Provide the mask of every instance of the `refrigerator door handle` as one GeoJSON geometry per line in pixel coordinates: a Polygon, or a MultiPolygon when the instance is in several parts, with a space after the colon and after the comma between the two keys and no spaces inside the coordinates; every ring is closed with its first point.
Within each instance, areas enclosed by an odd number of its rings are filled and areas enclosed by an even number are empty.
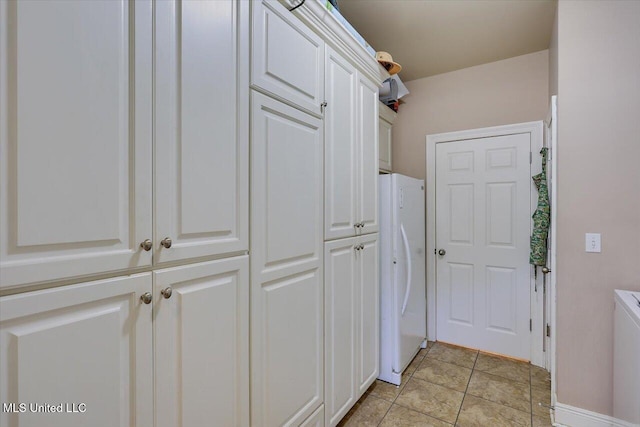
{"type": "Polygon", "coordinates": [[[405,294],[401,314],[402,317],[405,312],[407,306],[411,288],[412,267],[411,258],[411,254],[407,237],[404,228],[402,223],[400,227],[405,249],[406,254],[407,258],[407,281],[405,294]]]}

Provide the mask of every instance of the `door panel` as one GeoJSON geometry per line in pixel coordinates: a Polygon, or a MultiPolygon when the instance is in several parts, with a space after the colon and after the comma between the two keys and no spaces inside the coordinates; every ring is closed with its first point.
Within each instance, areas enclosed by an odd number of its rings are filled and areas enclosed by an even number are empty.
{"type": "Polygon", "coordinates": [[[355,67],[327,46],[327,52],[325,60],[327,80],[327,84],[325,89],[328,106],[325,112],[325,238],[329,239],[353,236],[355,232],[354,224],[358,222],[356,208],[357,198],[356,194],[358,184],[356,170],[357,159],[356,134],[356,101],[355,94],[357,77],[355,67]]]}
{"type": "Polygon", "coordinates": [[[1,51],[0,61],[4,76],[0,88],[0,183],[1,222],[0,229],[1,287],[8,288],[23,284],[49,281],[150,265],[151,253],[140,250],[140,242],[151,237],[151,96],[152,18],[150,1],[133,2],[113,1],[105,2],[1,2],[0,25],[8,48],[1,51]]]}
{"type": "Polygon", "coordinates": [[[322,231],[323,149],[322,120],[252,90],[251,149],[252,174],[251,179],[251,306],[252,386],[251,415],[254,424],[268,426],[299,425],[323,403],[323,387],[324,374],[323,367],[323,235],[322,231]]]}
{"type": "Polygon", "coordinates": [[[249,372],[249,325],[248,256],[233,258],[160,270],[154,273],[155,335],[156,427],[170,426],[193,427],[205,425],[248,426],[249,372]],[[164,298],[161,292],[169,286],[173,291],[169,298],[164,298]]]}
{"type": "MultiPolygon", "coordinates": [[[[379,169],[381,170],[390,172],[392,169],[392,125],[385,120],[379,119],[379,169]]],[[[388,108],[385,105],[384,108],[388,108]]]]}
{"type": "Polygon", "coordinates": [[[3,297],[0,302],[0,401],[7,403],[63,404],[62,413],[32,412],[27,406],[24,413],[0,412],[0,424],[4,426],[38,426],[45,425],[54,427],[95,426],[151,426],[153,421],[152,320],[152,306],[140,303],[140,295],[151,290],[151,274],[142,274],[3,297]],[[81,412],[67,412],[75,409],[81,412]]]}
{"type": "Polygon", "coordinates": [[[357,124],[357,138],[360,156],[358,160],[359,181],[358,192],[358,220],[365,225],[360,229],[360,233],[373,233],[379,230],[378,213],[378,163],[379,157],[378,152],[379,148],[378,141],[378,122],[379,110],[378,87],[363,76],[358,74],[357,94],[356,99],[358,109],[357,124]]]}
{"type": "Polygon", "coordinates": [[[251,84],[260,87],[309,111],[320,115],[324,81],[323,53],[324,43],[320,37],[303,24],[282,5],[276,1],[253,1],[253,14],[251,76],[251,84]]]}
{"type": "Polygon", "coordinates": [[[242,32],[247,32],[248,5],[241,1],[216,1],[212,2],[157,2],[156,7],[156,75],[155,130],[156,138],[155,247],[156,263],[248,250],[248,135],[246,131],[248,120],[246,100],[248,95],[246,40],[242,32]],[[172,241],[171,248],[161,247],[160,242],[168,236],[172,241]]]}
{"type": "Polygon", "coordinates": [[[437,299],[438,303],[437,338],[443,341],[525,359],[530,359],[530,283],[528,257],[529,253],[531,172],[529,158],[531,138],[529,133],[436,144],[436,236],[437,248],[446,250],[446,254],[437,258],[437,299]]]}
{"type": "Polygon", "coordinates": [[[357,338],[356,353],[357,357],[356,370],[358,397],[365,392],[378,376],[379,369],[379,275],[378,262],[379,258],[378,241],[378,234],[360,237],[358,241],[362,245],[362,249],[356,253],[358,271],[356,286],[356,300],[358,304],[356,311],[358,318],[356,334],[357,338]]]}
{"type": "Polygon", "coordinates": [[[357,263],[355,247],[357,238],[334,240],[325,244],[325,367],[326,371],[325,378],[326,395],[325,404],[329,425],[334,426],[343,418],[356,401],[356,348],[357,344],[356,331],[356,326],[359,322],[357,308],[358,294],[361,290],[356,278],[360,272],[357,263]]]}

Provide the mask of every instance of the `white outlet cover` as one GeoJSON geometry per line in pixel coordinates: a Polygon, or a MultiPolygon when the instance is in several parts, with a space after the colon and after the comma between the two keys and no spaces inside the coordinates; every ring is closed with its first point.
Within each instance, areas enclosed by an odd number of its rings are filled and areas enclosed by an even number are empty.
{"type": "Polygon", "coordinates": [[[601,253],[601,233],[585,233],[585,252],[601,253]]]}

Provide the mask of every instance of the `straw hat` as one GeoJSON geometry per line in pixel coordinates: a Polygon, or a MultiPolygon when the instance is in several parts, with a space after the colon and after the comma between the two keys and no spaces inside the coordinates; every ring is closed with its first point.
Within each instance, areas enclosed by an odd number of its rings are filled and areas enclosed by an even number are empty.
{"type": "Polygon", "coordinates": [[[382,51],[378,51],[376,54],[376,59],[388,72],[391,75],[397,74],[402,69],[401,65],[393,61],[392,56],[387,52],[382,51]]]}

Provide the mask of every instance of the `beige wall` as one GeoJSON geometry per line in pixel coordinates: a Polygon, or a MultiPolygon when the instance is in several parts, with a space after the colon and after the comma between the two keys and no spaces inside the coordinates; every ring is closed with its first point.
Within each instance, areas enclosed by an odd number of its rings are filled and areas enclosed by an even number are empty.
{"type": "Polygon", "coordinates": [[[407,87],[411,93],[405,97],[393,127],[393,171],[422,179],[425,179],[425,149],[426,135],[430,134],[533,121],[545,119],[549,108],[548,81],[548,50],[425,78],[406,82],[407,87]]]}
{"type": "Polygon", "coordinates": [[[555,17],[552,29],[552,35],[549,48],[549,95],[558,95],[558,14],[556,9],[555,17]]]}
{"type": "Polygon", "coordinates": [[[560,1],[558,12],[558,96],[559,112],[558,161],[557,348],[557,389],[559,402],[612,416],[612,369],[613,289],[620,288],[640,290],[640,1],[560,1]],[[586,232],[602,232],[602,254],[584,253],[586,232]]]}

